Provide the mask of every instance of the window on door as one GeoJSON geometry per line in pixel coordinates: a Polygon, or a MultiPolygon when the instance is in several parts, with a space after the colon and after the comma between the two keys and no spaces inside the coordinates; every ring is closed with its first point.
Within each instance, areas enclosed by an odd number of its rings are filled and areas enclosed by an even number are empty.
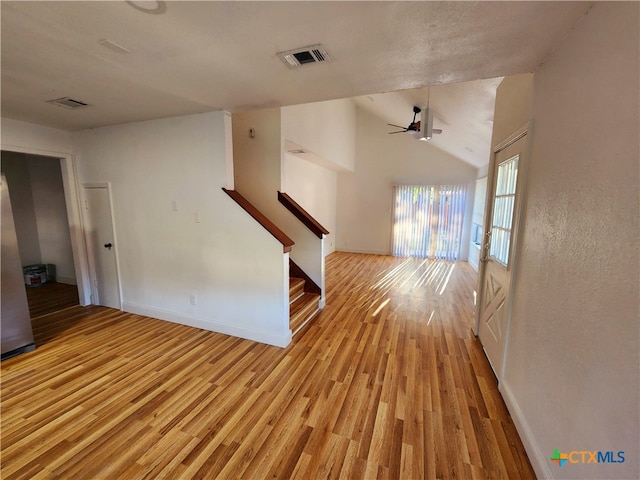
{"type": "Polygon", "coordinates": [[[492,228],[490,252],[490,256],[505,267],[509,265],[510,244],[516,188],[519,156],[517,155],[499,164],[497,173],[496,190],[492,216],[492,228]]]}
{"type": "Polygon", "coordinates": [[[413,186],[398,185],[394,187],[394,201],[393,256],[409,256],[453,260],[459,260],[466,201],[466,187],[449,185],[413,186]]]}

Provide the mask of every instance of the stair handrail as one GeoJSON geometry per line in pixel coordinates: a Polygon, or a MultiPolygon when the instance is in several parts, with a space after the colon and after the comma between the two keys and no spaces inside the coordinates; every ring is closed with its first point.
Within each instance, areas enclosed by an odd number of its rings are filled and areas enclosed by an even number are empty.
{"type": "Polygon", "coordinates": [[[324,227],[312,216],[288,195],[288,194],[278,191],[278,201],[283,205],[299,220],[312,232],[319,238],[322,239],[324,235],[331,233],[324,227]]]}
{"type": "Polygon", "coordinates": [[[291,252],[291,247],[296,243],[289,237],[250,202],[236,190],[230,190],[222,187],[222,190],[228,195],[241,207],[250,215],[283,245],[283,253],[291,252]]]}

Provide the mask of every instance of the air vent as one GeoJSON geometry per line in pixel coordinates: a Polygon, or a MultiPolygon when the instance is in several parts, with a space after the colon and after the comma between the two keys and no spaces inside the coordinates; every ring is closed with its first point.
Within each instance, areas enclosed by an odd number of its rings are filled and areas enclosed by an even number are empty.
{"type": "Polygon", "coordinates": [[[70,109],[76,109],[83,108],[89,106],[87,103],[67,97],[63,97],[62,98],[54,99],[46,102],[65,108],[70,109]]]}
{"type": "Polygon", "coordinates": [[[312,46],[304,47],[292,50],[277,53],[278,57],[290,68],[296,68],[303,65],[324,62],[330,62],[331,60],[325,48],[321,45],[314,45],[312,46]]]}

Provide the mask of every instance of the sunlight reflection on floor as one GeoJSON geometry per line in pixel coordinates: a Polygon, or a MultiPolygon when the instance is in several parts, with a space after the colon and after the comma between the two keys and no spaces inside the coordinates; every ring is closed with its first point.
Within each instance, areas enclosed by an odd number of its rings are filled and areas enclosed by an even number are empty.
{"type": "Polygon", "coordinates": [[[425,320],[428,326],[434,319],[435,310],[423,312],[425,311],[416,310],[414,298],[427,296],[442,297],[445,293],[456,267],[456,262],[408,257],[403,259],[398,259],[399,263],[379,273],[366,293],[364,293],[357,299],[356,304],[367,309],[370,318],[375,317],[384,312],[385,316],[393,317],[398,309],[413,310],[425,320]]]}
{"type": "Polygon", "coordinates": [[[441,296],[445,291],[452,273],[456,265],[453,261],[420,259],[408,257],[400,264],[396,266],[384,275],[378,282],[371,286],[371,290],[388,290],[390,287],[401,288],[417,276],[418,277],[413,284],[413,288],[418,288],[429,285],[434,286],[441,296]]]}

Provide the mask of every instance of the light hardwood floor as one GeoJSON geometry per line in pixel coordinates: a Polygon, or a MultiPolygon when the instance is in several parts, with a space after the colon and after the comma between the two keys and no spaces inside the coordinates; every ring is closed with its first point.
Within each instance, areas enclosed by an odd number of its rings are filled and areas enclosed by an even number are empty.
{"type": "Polygon", "coordinates": [[[78,291],[77,286],[54,282],[50,282],[41,286],[35,287],[26,287],[27,297],[30,315],[32,319],[58,311],[73,306],[79,305],[78,291]]]}
{"type": "Polygon", "coordinates": [[[2,362],[2,479],[98,479],[367,478],[534,478],[534,474],[479,343],[470,330],[475,273],[465,264],[334,252],[327,260],[327,306],[298,334],[290,347],[283,349],[99,307],[75,307],[50,316],[35,327],[37,350],[2,362]]]}

